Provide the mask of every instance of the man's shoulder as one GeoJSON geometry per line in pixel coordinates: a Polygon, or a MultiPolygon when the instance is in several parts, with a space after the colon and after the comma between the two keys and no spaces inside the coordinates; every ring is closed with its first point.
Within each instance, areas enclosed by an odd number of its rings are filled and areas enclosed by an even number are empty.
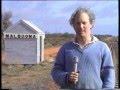
{"type": "Polygon", "coordinates": [[[96,41],[97,46],[98,46],[102,48],[109,48],[108,44],[105,42],[98,40],[100,41],[96,41]]]}
{"type": "Polygon", "coordinates": [[[64,43],[63,42],[62,46],[68,46],[73,44],[73,42],[72,41],[68,41],[64,43]]]}
{"type": "Polygon", "coordinates": [[[71,47],[73,43],[72,41],[68,41],[66,42],[61,45],[60,51],[63,50],[70,48],[71,48],[71,47]]]}
{"type": "Polygon", "coordinates": [[[99,40],[95,42],[98,44],[103,45],[107,45],[107,43],[103,41],[99,40]]]}

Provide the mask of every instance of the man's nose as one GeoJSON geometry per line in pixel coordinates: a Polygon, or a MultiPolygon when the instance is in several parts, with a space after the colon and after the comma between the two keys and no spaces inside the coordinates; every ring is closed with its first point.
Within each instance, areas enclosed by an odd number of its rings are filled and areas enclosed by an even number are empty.
{"type": "Polygon", "coordinates": [[[79,24],[79,28],[83,29],[82,28],[85,26],[83,24],[79,24]]]}

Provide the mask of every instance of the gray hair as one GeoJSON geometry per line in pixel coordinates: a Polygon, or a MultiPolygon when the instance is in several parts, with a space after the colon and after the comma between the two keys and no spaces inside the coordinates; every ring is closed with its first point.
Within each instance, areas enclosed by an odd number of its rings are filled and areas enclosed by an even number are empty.
{"type": "Polygon", "coordinates": [[[95,16],[93,12],[89,9],[84,7],[80,7],[76,9],[71,16],[70,21],[69,19],[70,25],[73,25],[75,18],[76,15],[79,14],[83,13],[83,12],[88,14],[90,23],[93,24],[95,21],[95,16]]]}

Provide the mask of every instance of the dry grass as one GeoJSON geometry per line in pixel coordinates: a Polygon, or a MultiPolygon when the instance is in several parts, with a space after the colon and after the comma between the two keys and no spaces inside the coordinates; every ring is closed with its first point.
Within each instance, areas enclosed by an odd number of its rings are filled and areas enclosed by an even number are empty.
{"type": "Polygon", "coordinates": [[[52,79],[50,74],[53,63],[54,62],[45,61],[40,64],[36,65],[25,65],[27,66],[21,65],[7,65],[3,64],[2,67],[2,86],[3,90],[5,88],[15,90],[27,90],[25,89],[30,90],[58,90],[59,87],[54,83],[52,79]]]}

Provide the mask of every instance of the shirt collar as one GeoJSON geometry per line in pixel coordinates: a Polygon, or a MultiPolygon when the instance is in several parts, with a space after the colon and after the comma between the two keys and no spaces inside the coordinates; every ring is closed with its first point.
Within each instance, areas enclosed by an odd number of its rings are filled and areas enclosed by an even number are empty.
{"type": "MultiPolygon", "coordinates": [[[[99,40],[98,38],[93,35],[91,35],[92,37],[92,41],[88,44],[93,43],[99,40]]],[[[81,46],[81,45],[76,42],[76,36],[73,40],[73,43],[81,46]]]]}

